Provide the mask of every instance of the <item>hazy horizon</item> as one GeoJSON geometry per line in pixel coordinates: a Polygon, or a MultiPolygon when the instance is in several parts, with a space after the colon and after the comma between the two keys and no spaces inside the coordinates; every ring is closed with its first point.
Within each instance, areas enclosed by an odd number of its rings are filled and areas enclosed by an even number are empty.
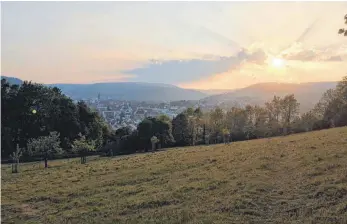
{"type": "Polygon", "coordinates": [[[48,84],[57,83],[141,82],[171,84],[184,88],[197,89],[235,89],[249,86],[256,83],[283,82],[303,83],[308,82],[339,81],[346,74],[347,66],[347,40],[336,32],[345,25],[343,18],[347,10],[347,3],[343,2],[1,2],[2,22],[2,75],[48,84]]]}

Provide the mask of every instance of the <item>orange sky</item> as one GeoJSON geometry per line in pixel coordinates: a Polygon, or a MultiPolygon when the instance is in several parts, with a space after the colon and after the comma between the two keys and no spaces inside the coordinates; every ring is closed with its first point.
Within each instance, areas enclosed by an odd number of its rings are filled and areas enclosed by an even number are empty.
{"type": "Polygon", "coordinates": [[[3,2],[1,7],[2,17],[2,75],[45,83],[84,83],[125,81],[167,83],[187,88],[206,89],[224,89],[239,88],[260,82],[290,82],[337,81],[347,74],[347,39],[337,33],[338,29],[343,27],[344,23],[343,17],[347,11],[347,3],[343,2],[3,2]],[[280,65],[275,66],[273,62],[276,58],[280,65]]]}

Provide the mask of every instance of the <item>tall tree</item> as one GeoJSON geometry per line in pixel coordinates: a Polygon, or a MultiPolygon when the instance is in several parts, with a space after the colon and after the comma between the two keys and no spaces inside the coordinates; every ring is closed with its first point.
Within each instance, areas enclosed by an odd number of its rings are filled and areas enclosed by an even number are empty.
{"type": "Polygon", "coordinates": [[[140,123],[139,122],[138,129],[137,127],[139,137],[141,142],[142,147],[146,150],[144,151],[148,151],[149,146],[151,143],[150,144],[150,139],[153,135],[153,121],[147,118],[140,123]]]}
{"type": "Polygon", "coordinates": [[[241,108],[233,107],[226,113],[226,125],[229,130],[231,130],[231,134],[235,140],[240,140],[245,139],[244,130],[245,125],[246,127],[247,121],[247,115],[245,110],[241,108]]]}
{"type": "Polygon", "coordinates": [[[268,118],[268,114],[265,108],[259,106],[255,106],[253,109],[254,113],[254,123],[255,135],[258,139],[259,137],[262,138],[268,136],[268,123],[269,119],[268,118]]]}
{"type": "Polygon", "coordinates": [[[222,137],[222,130],[225,126],[224,120],[224,113],[222,109],[218,107],[215,108],[215,109],[210,112],[211,131],[212,136],[211,137],[215,142],[219,142],[219,141],[222,137]]]}
{"type": "Polygon", "coordinates": [[[293,94],[285,96],[282,100],[282,115],[283,133],[286,134],[287,134],[291,127],[291,125],[295,118],[298,116],[299,112],[299,105],[300,105],[295,98],[293,94]]]}
{"type": "Polygon", "coordinates": [[[172,133],[177,145],[180,146],[185,146],[190,144],[189,131],[189,123],[188,118],[186,113],[181,113],[175,117],[172,121],[172,133]]]}

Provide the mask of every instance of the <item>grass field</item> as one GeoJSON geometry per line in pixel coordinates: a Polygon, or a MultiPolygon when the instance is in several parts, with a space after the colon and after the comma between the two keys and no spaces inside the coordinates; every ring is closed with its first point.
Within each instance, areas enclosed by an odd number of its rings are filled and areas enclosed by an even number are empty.
{"type": "Polygon", "coordinates": [[[275,138],[206,146],[179,148],[161,152],[134,155],[117,158],[97,158],[81,166],[78,159],[50,161],[50,168],[43,170],[43,164],[21,164],[19,174],[12,174],[9,165],[2,165],[2,223],[162,223],[168,224],[173,223],[347,223],[347,128],[335,128],[333,129],[275,138]]]}

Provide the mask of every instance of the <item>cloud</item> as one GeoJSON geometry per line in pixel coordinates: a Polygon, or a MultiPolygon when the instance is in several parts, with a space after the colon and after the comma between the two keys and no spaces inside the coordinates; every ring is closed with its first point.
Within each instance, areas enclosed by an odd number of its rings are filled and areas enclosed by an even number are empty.
{"type": "Polygon", "coordinates": [[[303,44],[300,42],[294,42],[289,48],[282,52],[281,56],[283,59],[297,61],[301,61],[305,62],[312,61],[343,61],[343,52],[342,52],[338,49],[331,48],[327,47],[318,49],[313,47],[311,48],[304,48],[303,44]]]}
{"type": "Polygon", "coordinates": [[[324,61],[342,61],[342,57],[340,56],[332,56],[328,58],[324,61]]]}
{"type": "Polygon", "coordinates": [[[122,72],[126,74],[136,75],[136,81],[156,82],[181,83],[197,80],[232,70],[237,69],[241,64],[246,63],[263,64],[267,58],[267,54],[263,50],[259,49],[252,51],[243,48],[239,53],[234,56],[226,57],[216,57],[211,56],[201,59],[179,60],[169,60],[165,61],[157,60],[150,60],[146,66],[124,71],[122,72]]]}
{"type": "Polygon", "coordinates": [[[256,49],[256,50],[252,52],[244,48],[238,53],[238,57],[241,58],[242,58],[248,62],[258,64],[264,64],[267,58],[267,54],[262,50],[260,49],[256,49]]]}
{"type": "Polygon", "coordinates": [[[283,58],[289,60],[309,61],[313,61],[317,59],[319,55],[318,53],[313,50],[301,50],[303,51],[295,52],[296,53],[283,54],[283,58]]]}

